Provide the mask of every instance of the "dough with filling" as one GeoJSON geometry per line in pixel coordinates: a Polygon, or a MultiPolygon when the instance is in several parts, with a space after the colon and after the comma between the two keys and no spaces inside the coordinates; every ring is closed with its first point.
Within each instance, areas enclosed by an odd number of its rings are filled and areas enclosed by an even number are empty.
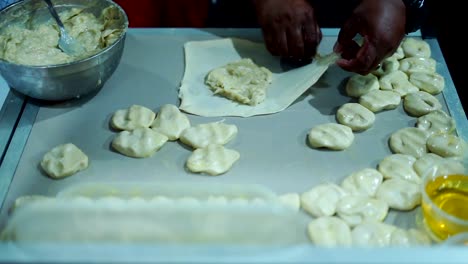
{"type": "Polygon", "coordinates": [[[419,183],[410,182],[402,179],[396,178],[385,180],[379,188],[376,194],[377,199],[385,201],[391,209],[401,210],[405,211],[414,209],[417,206],[421,204],[421,194],[420,190],[421,188],[419,183]]]}
{"type": "Polygon", "coordinates": [[[436,72],[436,62],[434,59],[430,58],[411,57],[400,60],[400,65],[399,70],[409,75],[416,72],[427,72],[432,73],[436,72]]]}
{"type": "Polygon", "coordinates": [[[341,186],[347,193],[355,195],[359,195],[371,197],[374,197],[378,187],[379,187],[383,180],[383,176],[378,170],[371,168],[366,168],[355,172],[348,176],[342,181],[341,186]]]}
{"type": "Polygon", "coordinates": [[[187,168],[191,171],[197,173],[205,173],[214,176],[226,173],[240,157],[239,152],[226,148],[222,145],[214,144],[210,144],[205,147],[194,150],[188,159],[186,163],[187,168]]]}
{"type": "Polygon", "coordinates": [[[427,139],[429,136],[429,132],[413,127],[407,127],[399,130],[395,132],[390,136],[389,145],[393,153],[407,154],[417,158],[419,158],[423,155],[428,152],[426,144],[427,139]]]}
{"type": "Polygon", "coordinates": [[[426,92],[422,91],[411,93],[406,96],[403,101],[403,105],[406,112],[410,115],[415,117],[419,117],[429,113],[433,111],[440,110],[442,106],[438,99],[432,95],[426,92]]]}
{"type": "Polygon", "coordinates": [[[452,134],[432,134],[427,140],[427,147],[429,151],[443,157],[462,157],[465,155],[467,148],[467,144],[464,140],[457,136],[452,134]]]}
{"type": "Polygon", "coordinates": [[[394,71],[382,76],[379,81],[380,85],[380,89],[385,90],[393,91],[398,93],[402,97],[406,96],[407,94],[412,93],[419,91],[419,88],[409,82],[408,77],[404,72],[397,70],[398,71],[394,71]]]}
{"type": "Polygon", "coordinates": [[[456,127],[454,119],[445,112],[441,110],[435,110],[425,115],[418,117],[416,125],[417,128],[427,131],[431,134],[444,133],[452,133],[456,127]]]}
{"type": "Polygon", "coordinates": [[[363,131],[369,129],[373,124],[375,120],[375,114],[371,111],[365,107],[360,104],[356,103],[346,103],[340,107],[337,111],[336,115],[337,119],[340,124],[345,125],[349,127],[354,131],[363,131]]]}
{"type": "Polygon", "coordinates": [[[414,85],[418,87],[420,90],[424,91],[433,95],[439,94],[444,89],[445,85],[445,80],[443,76],[435,72],[414,72],[416,73],[411,73],[409,77],[409,81],[414,85]]]}
{"type": "Polygon", "coordinates": [[[316,148],[325,148],[333,150],[343,150],[347,148],[351,145],[354,140],[354,135],[351,128],[347,126],[339,124],[331,123],[324,124],[318,125],[311,129],[308,135],[308,141],[311,147],[316,148]]]}
{"type": "Polygon", "coordinates": [[[127,130],[129,131],[139,127],[143,127],[147,128],[151,125],[155,118],[156,114],[152,110],[140,105],[133,105],[126,109],[120,109],[116,111],[113,115],[111,119],[111,125],[114,129],[121,130],[127,130]]]}
{"type": "Polygon", "coordinates": [[[190,126],[190,122],[187,116],[183,113],[174,105],[166,104],[161,107],[155,119],[151,125],[151,129],[167,136],[169,140],[173,141],[179,139],[181,133],[190,126]]]}
{"type": "Polygon", "coordinates": [[[67,144],[62,144],[55,147],[45,154],[40,164],[42,168],[51,178],[60,179],[74,174],[87,168],[88,166],[88,156],[80,149],[75,145],[71,143],[65,143],[67,144]]]}
{"type": "Polygon", "coordinates": [[[431,57],[431,51],[430,47],[428,43],[422,39],[413,37],[407,37],[402,41],[401,46],[403,50],[405,57],[416,57],[427,58],[431,57]]]}
{"type": "Polygon", "coordinates": [[[155,152],[159,150],[168,140],[167,136],[157,132],[145,127],[139,127],[131,131],[122,131],[113,139],[112,143],[112,147],[120,153],[127,156],[137,158],[144,158],[152,156],[155,152]]]}
{"type": "Polygon", "coordinates": [[[214,144],[223,145],[234,139],[238,132],[238,129],[236,125],[231,124],[227,124],[219,122],[213,122],[209,123],[201,124],[194,126],[188,128],[183,131],[180,137],[180,141],[194,148],[204,148],[210,144],[214,144]]]}
{"type": "Polygon", "coordinates": [[[348,79],[345,89],[348,96],[357,98],[363,95],[372,90],[376,90],[379,89],[379,83],[378,79],[375,75],[371,74],[365,75],[355,74],[348,79]]]}
{"type": "Polygon", "coordinates": [[[352,243],[350,227],[341,219],[337,217],[331,216],[324,217],[320,217],[313,220],[309,223],[307,228],[309,237],[311,241],[315,246],[324,247],[338,247],[336,246],[344,247],[351,246],[352,243]]]}
{"type": "Polygon", "coordinates": [[[465,170],[464,165],[460,162],[454,159],[444,158],[436,154],[432,153],[427,153],[417,160],[413,165],[414,170],[418,173],[418,175],[422,178],[429,174],[437,172],[436,174],[441,175],[459,174],[463,174],[465,170]]]}
{"type": "Polygon", "coordinates": [[[401,102],[401,95],[398,93],[393,91],[377,90],[372,90],[359,98],[359,103],[370,110],[375,113],[380,111],[387,110],[395,109],[401,102]]]}
{"type": "Polygon", "coordinates": [[[374,221],[365,221],[354,228],[351,233],[352,240],[353,246],[364,247],[385,247],[390,245],[391,235],[396,228],[395,226],[388,224],[380,222],[374,221]]]}
{"type": "Polygon", "coordinates": [[[346,222],[349,226],[353,227],[363,222],[368,221],[383,221],[386,217],[388,213],[389,208],[386,202],[373,198],[361,195],[348,195],[343,197],[338,201],[336,210],[338,216],[346,222]]]}
{"type": "Polygon", "coordinates": [[[309,190],[301,194],[300,198],[301,200],[301,207],[308,213],[314,217],[329,216],[333,216],[336,212],[336,206],[338,202],[346,193],[341,187],[335,184],[329,183],[326,183],[315,186],[309,190]]]}
{"type": "Polygon", "coordinates": [[[385,179],[389,179],[396,178],[403,179],[412,182],[417,183],[421,183],[421,179],[413,168],[414,163],[416,162],[416,158],[412,156],[404,154],[393,154],[386,157],[378,164],[378,171],[383,175],[385,179]]]}

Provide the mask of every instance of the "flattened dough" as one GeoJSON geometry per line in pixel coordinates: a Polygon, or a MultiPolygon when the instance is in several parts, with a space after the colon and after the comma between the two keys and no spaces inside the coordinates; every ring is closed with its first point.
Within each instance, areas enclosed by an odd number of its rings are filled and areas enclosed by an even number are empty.
{"type": "Polygon", "coordinates": [[[116,129],[121,130],[125,130],[129,131],[134,129],[138,127],[149,127],[154,120],[156,114],[152,110],[140,105],[133,105],[126,109],[121,109],[116,111],[113,115],[111,121],[111,126],[116,129]]]}
{"type": "Polygon", "coordinates": [[[179,91],[179,97],[181,101],[180,110],[200,116],[212,117],[231,116],[246,117],[279,112],[285,109],[316,82],[334,61],[314,60],[311,64],[288,71],[283,70],[279,59],[272,56],[266,49],[264,43],[258,43],[243,39],[231,38],[213,40],[187,42],[184,47],[185,53],[185,70],[179,91]],[[254,107],[237,103],[223,97],[213,96],[213,92],[207,88],[204,80],[208,72],[213,69],[241,59],[243,57],[252,58],[256,63],[269,69],[272,73],[272,82],[268,89],[268,95],[264,102],[254,107]]]}
{"type": "Polygon", "coordinates": [[[161,107],[158,113],[156,118],[152,124],[151,127],[153,130],[158,132],[167,136],[169,140],[175,140],[179,139],[181,133],[190,126],[190,122],[187,116],[183,113],[174,105],[166,104],[161,107]]]}
{"type": "Polygon", "coordinates": [[[228,171],[232,166],[240,157],[240,155],[237,151],[225,148],[224,146],[215,144],[211,144],[204,148],[196,149],[188,159],[186,165],[189,170],[196,173],[202,172],[214,176],[219,175],[224,173],[228,171]]]}
{"type": "Polygon", "coordinates": [[[365,107],[360,104],[356,103],[346,103],[339,108],[336,115],[337,119],[340,124],[345,125],[349,127],[354,131],[361,131],[366,130],[372,126],[375,120],[375,114],[371,111],[365,107]]]}
{"type": "Polygon", "coordinates": [[[380,111],[387,110],[395,109],[399,105],[401,101],[401,97],[399,93],[392,91],[376,90],[372,90],[359,98],[359,103],[375,113],[380,111]]]}
{"type": "Polygon", "coordinates": [[[427,114],[433,111],[439,110],[443,107],[436,97],[426,92],[422,91],[411,93],[405,96],[403,103],[404,108],[407,113],[412,116],[419,117],[423,115],[427,114]]]}
{"type": "Polygon", "coordinates": [[[316,148],[326,148],[334,150],[343,150],[347,148],[351,145],[354,140],[354,135],[351,128],[347,126],[339,124],[331,123],[318,125],[311,129],[308,135],[308,141],[311,147],[316,148]]]}
{"type": "Polygon", "coordinates": [[[196,149],[197,148],[203,148],[211,144],[216,144],[223,145],[227,143],[231,140],[237,135],[238,131],[237,126],[231,124],[227,124],[218,122],[213,122],[211,123],[201,124],[188,128],[184,130],[180,137],[180,141],[187,145],[191,146],[196,149]]]}
{"type": "Polygon", "coordinates": [[[417,158],[419,158],[428,152],[426,144],[427,139],[429,136],[428,132],[417,128],[411,127],[407,127],[399,130],[392,134],[389,141],[390,149],[395,153],[407,154],[417,158]]]}
{"type": "Polygon", "coordinates": [[[130,131],[122,131],[113,139],[112,143],[112,147],[120,153],[129,157],[142,158],[148,157],[152,155],[164,145],[168,140],[167,136],[152,130],[149,128],[144,128],[140,127],[130,131]]]}
{"type": "Polygon", "coordinates": [[[441,110],[436,110],[422,116],[417,119],[416,127],[423,130],[427,131],[431,134],[444,133],[451,133],[455,130],[456,126],[454,119],[450,117],[447,113],[441,110]]]}
{"type": "Polygon", "coordinates": [[[44,171],[52,178],[57,179],[72,175],[88,167],[88,158],[78,147],[71,143],[66,144],[58,145],[45,154],[40,164],[44,171]]]}

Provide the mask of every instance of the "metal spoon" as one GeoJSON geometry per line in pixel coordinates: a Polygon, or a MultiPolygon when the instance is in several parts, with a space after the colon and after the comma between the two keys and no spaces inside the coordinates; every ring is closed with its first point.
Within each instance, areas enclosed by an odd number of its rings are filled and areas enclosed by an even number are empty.
{"type": "Polygon", "coordinates": [[[83,53],[84,49],[74,38],[69,35],[65,28],[63,23],[62,22],[51,1],[49,0],[43,0],[47,3],[49,11],[52,16],[56,21],[59,27],[60,31],[60,35],[59,42],[58,44],[60,49],[67,54],[73,56],[79,55],[83,53]]]}

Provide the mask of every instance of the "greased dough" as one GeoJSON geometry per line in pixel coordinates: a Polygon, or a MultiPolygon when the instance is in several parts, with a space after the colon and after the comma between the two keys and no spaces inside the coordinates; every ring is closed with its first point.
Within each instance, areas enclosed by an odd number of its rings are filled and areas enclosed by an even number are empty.
{"type": "Polygon", "coordinates": [[[316,186],[309,190],[301,194],[301,206],[306,212],[315,217],[328,216],[333,216],[336,212],[336,206],[338,202],[346,193],[342,188],[335,184],[331,183],[325,183],[316,186]]]}
{"type": "Polygon", "coordinates": [[[429,151],[443,157],[463,157],[467,150],[467,144],[460,137],[450,134],[432,134],[427,140],[427,147],[429,151]]]}
{"type": "Polygon", "coordinates": [[[444,89],[445,85],[445,80],[443,76],[435,72],[431,73],[432,72],[416,72],[410,74],[409,79],[410,83],[411,83],[416,86],[421,90],[431,94],[434,95],[438,94],[444,89]]]}
{"type": "Polygon", "coordinates": [[[353,227],[363,222],[368,221],[383,221],[386,217],[388,213],[389,208],[386,202],[373,198],[361,195],[346,195],[339,200],[337,204],[337,215],[342,219],[349,225],[353,227]]]}
{"type": "Polygon", "coordinates": [[[446,133],[452,133],[456,127],[454,119],[450,117],[447,113],[441,110],[435,110],[425,115],[421,116],[417,119],[416,127],[423,130],[427,131],[431,134],[446,133]]]}
{"type": "Polygon", "coordinates": [[[208,73],[205,81],[206,83],[214,93],[225,97],[243,104],[254,106],[264,101],[265,100],[268,86],[272,81],[272,72],[266,68],[258,66],[249,58],[243,58],[241,60],[229,63],[227,65],[214,69],[208,73]]]}
{"type": "Polygon", "coordinates": [[[84,152],[72,143],[66,143],[55,147],[45,154],[40,164],[43,170],[52,178],[58,179],[66,177],[74,174],[87,168],[88,166],[88,158],[84,152]]]}
{"type": "Polygon", "coordinates": [[[380,85],[380,89],[385,90],[393,91],[398,93],[402,97],[403,97],[408,94],[411,93],[419,91],[419,88],[415,86],[409,82],[408,77],[404,72],[398,70],[389,73],[381,77],[379,81],[380,85]]]}
{"type": "Polygon", "coordinates": [[[372,90],[375,90],[379,89],[379,84],[378,79],[375,75],[371,74],[365,75],[354,74],[356,75],[351,76],[347,82],[346,87],[346,92],[348,96],[355,97],[359,97],[368,92],[372,90]]]}
{"type": "Polygon", "coordinates": [[[396,178],[403,179],[412,182],[417,183],[421,183],[421,179],[413,168],[414,163],[416,162],[416,158],[412,156],[404,154],[394,154],[384,158],[378,165],[378,171],[383,175],[385,179],[389,179],[396,178]]]}
{"type": "Polygon", "coordinates": [[[308,141],[311,147],[316,148],[326,148],[334,150],[343,150],[349,147],[352,143],[354,139],[354,135],[352,131],[349,127],[339,124],[331,123],[324,124],[318,125],[311,129],[308,135],[308,141]]]}
{"type": "Polygon", "coordinates": [[[202,148],[207,146],[210,144],[216,144],[223,145],[227,143],[233,139],[237,135],[238,131],[237,126],[231,124],[227,124],[219,122],[213,122],[209,123],[201,124],[187,128],[181,133],[180,139],[183,143],[193,147],[194,148],[202,148]]]}
{"type": "Polygon", "coordinates": [[[431,57],[431,50],[429,44],[425,41],[423,39],[411,37],[407,37],[402,41],[401,46],[403,50],[405,57],[414,57],[427,58],[431,57]]]}
{"type": "Polygon", "coordinates": [[[349,127],[354,131],[361,131],[366,130],[372,126],[375,120],[375,114],[371,111],[365,107],[360,104],[356,103],[346,103],[340,107],[337,111],[336,115],[337,119],[340,124],[345,125],[349,127]]]}
{"type": "Polygon", "coordinates": [[[376,195],[377,199],[383,200],[388,204],[390,208],[400,210],[412,210],[417,206],[421,204],[421,199],[420,184],[411,182],[402,179],[396,178],[392,178],[384,181],[378,189],[376,195]]]}
{"type": "Polygon", "coordinates": [[[436,110],[441,110],[442,106],[438,99],[432,95],[426,92],[422,91],[412,93],[408,94],[404,99],[403,104],[405,111],[412,116],[419,117],[426,114],[436,110]]]}
{"type": "Polygon", "coordinates": [[[401,43],[400,44],[397,49],[391,56],[386,59],[388,60],[400,60],[404,58],[405,56],[401,43]]]}
{"type": "Polygon", "coordinates": [[[186,163],[187,168],[191,171],[197,173],[202,172],[214,176],[226,173],[232,166],[240,157],[240,155],[237,151],[225,148],[223,145],[214,144],[210,144],[205,147],[194,150],[188,159],[186,163]]]}
{"type": "Polygon", "coordinates": [[[168,140],[167,136],[147,128],[142,127],[138,127],[131,131],[122,131],[113,139],[112,143],[112,147],[119,152],[124,155],[131,157],[140,158],[144,158],[149,157],[161,148],[168,140]]]}
{"type": "Polygon", "coordinates": [[[427,153],[417,160],[413,165],[414,170],[418,173],[418,175],[422,178],[428,174],[437,170],[439,175],[462,174],[464,173],[464,165],[460,162],[456,160],[448,159],[442,157],[433,153],[427,153]]]}
{"type": "Polygon", "coordinates": [[[429,132],[413,127],[407,127],[399,130],[395,132],[390,136],[389,145],[393,153],[407,154],[412,156],[418,158],[428,152],[426,144],[427,139],[429,136],[429,132]]]}
{"type": "Polygon", "coordinates": [[[435,60],[431,58],[426,58],[411,57],[400,60],[400,65],[399,70],[409,75],[416,72],[427,72],[432,73],[436,72],[436,62],[435,60]]]}
{"type": "Polygon", "coordinates": [[[320,217],[313,220],[308,224],[308,234],[310,239],[314,245],[323,247],[350,246],[352,245],[351,232],[350,228],[341,218],[330,216],[325,217],[320,217]]]}
{"type": "Polygon", "coordinates": [[[371,168],[366,168],[355,172],[348,176],[342,181],[341,186],[347,193],[354,195],[362,195],[366,196],[371,197],[375,196],[377,189],[383,181],[383,176],[378,170],[371,168]]]}
{"type": "Polygon", "coordinates": [[[151,126],[153,130],[158,132],[167,136],[169,140],[173,141],[179,139],[181,133],[190,126],[190,122],[187,116],[183,113],[174,105],[166,104],[161,107],[154,121],[151,126]]]}
{"type": "Polygon", "coordinates": [[[365,94],[359,98],[359,103],[375,113],[380,111],[387,110],[395,109],[399,105],[401,101],[401,96],[399,93],[392,91],[377,90],[373,90],[365,94]]]}
{"type": "Polygon", "coordinates": [[[351,233],[353,246],[362,247],[384,247],[390,245],[391,237],[392,234],[396,228],[395,226],[375,221],[367,221],[358,225],[353,229],[351,233]]]}
{"type": "Polygon", "coordinates": [[[139,127],[144,127],[148,128],[154,120],[156,115],[152,110],[140,105],[133,105],[126,109],[121,109],[116,111],[113,115],[111,121],[111,125],[114,129],[131,131],[132,130],[139,127]]]}
{"type": "Polygon", "coordinates": [[[391,57],[392,58],[388,58],[382,61],[381,65],[379,66],[377,70],[373,71],[372,74],[377,75],[375,76],[381,77],[399,69],[399,63],[398,59],[391,57]]]}

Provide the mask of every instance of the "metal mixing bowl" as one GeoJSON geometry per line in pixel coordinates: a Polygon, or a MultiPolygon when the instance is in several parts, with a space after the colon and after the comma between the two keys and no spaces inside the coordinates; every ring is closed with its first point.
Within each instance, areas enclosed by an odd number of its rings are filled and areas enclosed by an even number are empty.
{"type": "MultiPolygon", "coordinates": [[[[28,66],[13,63],[0,59],[0,74],[12,89],[33,98],[52,101],[65,100],[78,97],[100,89],[114,72],[120,62],[124,47],[126,32],[128,28],[128,19],[123,9],[111,0],[53,0],[59,12],[74,7],[85,8],[86,12],[92,13],[97,17],[101,16],[101,11],[110,6],[116,6],[119,19],[116,26],[121,29],[122,33],[114,43],[91,57],[64,64],[41,66],[28,66]]],[[[0,11],[0,31],[12,23],[36,24],[45,22],[52,19],[43,0],[23,0],[0,11]]]]}

